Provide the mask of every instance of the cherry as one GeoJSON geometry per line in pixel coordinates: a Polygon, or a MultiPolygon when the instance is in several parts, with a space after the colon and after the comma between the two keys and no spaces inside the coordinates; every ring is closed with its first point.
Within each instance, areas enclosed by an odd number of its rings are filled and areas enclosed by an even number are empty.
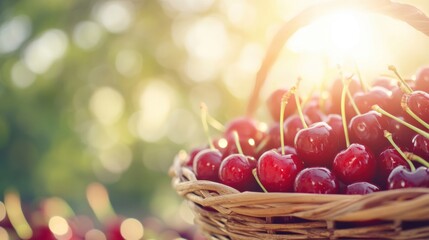
{"type": "Polygon", "coordinates": [[[369,111],[369,112],[356,116],[352,118],[349,124],[350,136],[351,142],[355,143],[359,143],[368,146],[370,146],[373,151],[377,153],[384,149],[388,145],[388,141],[384,137],[384,130],[387,124],[380,114],[374,111],[369,111]]]}
{"type": "Polygon", "coordinates": [[[429,92],[429,66],[425,66],[427,67],[422,67],[418,72],[416,76],[415,87],[416,90],[420,90],[422,91],[429,92]]]}
{"type": "Polygon", "coordinates": [[[421,91],[415,91],[410,94],[406,94],[404,95],[402,100],[405,105],[404,107],[408,106],[412,112],[424,121],[424,122],[429,123],[429,94],[425,92],[421,91]]]}
{"type": "Polygon", "coordinates": [[[303,163],[296,155],[292,154],[282,155],[275,151],[266,151],[259,159],[257,165],[257,173],[258,177],[262,184],[268,192],[289,192],[293,190],[293,186],[295,179],[296,175],[303,169],[303,163]]]}
{"type": "Polygon", "coordinates": [[[240,117],[233,120],[232,120],[226,125],[225,136],[227,138],[231,137],[233,132],[236,131],[240,137],[240,138],[247,139],[251,138],[255,140],[255,141],[259,141],[262,137],[262,133],[258,130],[256,121],[250,118],[246,117],[240,117]]]}
{"type": "Polygon", "coordinates": [[[388,189],[410,188],[415,187],[429,187],[429,169],[425,167],[420,167],[416,169],[416,170],[412,172],[403,166],[398,166],[391,172],[388,178],[388,189]]]}
{"type": "Polygon", "coordinates": [[[403,166],[408,169],[409,169],[409,165],[406,161],[400,154],[398,151],[393,148],[388,148],[381,152],[377,160],[377,164],[378,174],[380,184],[385,185],[388,177],[393,170],[394,169],[398,166],[403,166]]]}
{"type": "MultiPolygon", "coordinates": [[[[330,100],[329,113],[331,113],[340,114],[341,110],[340,101],[341,103],[341,95],[342,91],[341,90],[342,88],[338,86],[343,86],[342,80],[341,78],[337,78],[333,83],[330,90],[330,100]]],[[[352,78],[351,82],[348,87],[349,91],[352,96],[360,90],[361,90],[361,87],[358,79],[354,78],[352,78]]],[[[345,101],[348,102],[348,100],[345,101]]]]}
{"type": "Polygon", "coordinates": [[[311,102],[307,103],[303,110],[304,115],[308,118],[309,122],[314,123],[323,121],[325,119],[325,115],[320,109],[319,102],[317,101],[309,101],[311,102]]]}
{"type": "Polygon", "coordinates": [[[348,195],[356,194],[363,195],[375,192],[380,191],[379,187],[377,187],[377,186],[367,182],[355,182],[357,183],[353,183],[347,186],[345,194],[350,194],[348,195]]]}
{"type": "MultiPolygon", "coordinates": [[[[248,139],[240,137],[239,142],[240,145],[242,149],[244,155],[248,156],[257,157],[256,146],[255,140],[251,138],[248,139]]],[[[232,135],[231,135],[227,137],[227,143],[226,147],[222,150],[222,159],[223,159],[230,155],[235,153],[239,153],[237,146],[234,139],[232,135]]]]}
{"type": "Polygon", "coordinates": [[[382,87],[386,89],[391,90],[395,89],[397,86],[397,82],[396,80],[389,77],[383,76],[381,76],[377,78],[372,82],[372,86],[375,87],[382,87]]]}
{"type": "Polygon", "coordinates": [[[330,114],[326,117],[325,121],[332,129],[335,133],[339,140],[339,149],[344,149],[346,146],[345,137],[343,127],[342,119],[340,115],[336,114],[330,114]]]}
{"type": "Polygon", "coordinates": [[[372,152],[369,148],[364,145],[353,143],[346,149],[337,154],[333,162],[332,170],[335,175],[339,178],[339,180],[346,184],[349,184],[357,182],[372,182],[375,174],[376,168],[376,160],[372,152]]]}
{"type": "Polygon", "coordinates": [[[337,179],[333,173],[329,169],[322,167],[309,167],[311,168],[306,168],[299,172],[295,179],[294,188],[295,192],[304,193],[329,194],[335,194],[339,192],[339,184],[337,179]]]}
{"type": "MultiPolygon", "coordinates": [[[[275,149],[281,146],[280,133],[280,125],[278,122],[274,122],[270,127],[268,131],[268,135],[267,137],[269,138],[267,143],[264,147],[264,152],[268,150],[275,149]]],[[[283,133],[284,135],[284,130],[283,133]]]]}
{"type": "MultiPolygon", "coordinates": [[[[277,89],[270,95],[267,101],[267,105],[270,113],[273,120],[277,122],[280,120],[281,105],[282,97],[290,90],[286,89],[277,89]]],[[[289,102],[285,105],[284,112],[285,116],[288,116],[293,114],[296,110],[296,102],[294,96],[292,96],[289,102]]]]}
{"type": "Polygon", "coordinates": [[[425,159],[429,159],[429,139],[419,134],[418,134],[414,136],[412,140],[412,152],[417,155],[420,156],[425,159]]]}
{"type": "MultiPolygon", "coordinates": [[[[291,146],[285,145],[284,148],[284,154],[282,155],[292,154],[297,155],[296,150],[295,148],[291,146]]],[[[280,147],[274,150],[274,151],[278,152],[280,155],[282,152],[282,147],[280,147]]]]}
{"type": "Polygon", "coordinates": [[[382,87],[373,87],[367,92],[357,92],[353,97],[354,101],[356,104],[359,110],[363,113],[370,111],[372,106],[377,103],[380,107],[386,108],[389,104],[391,93],[390,91],[382,87]]]}
{"type": "MultiPolygon", "coordinates": [[[[285,120],[284,125],[284,135],[285,139],[284,140],[286,145],[289,145],[294,146],[294,140],[296,135],[298,131],[304,128],[304,127],[300,118],[298,115],[293,115],[291,116],[285,120]]],[[[307,123],[308,119],[309,118],[304,118],[307,120],[305,120],[307,123]]]]}
{"type": "Polygon", "coordinates": [[[332,129],[327,123],[323,122],[312,124],[309,128],[303,129],[298,132],[295,138],[295,148],[297,152],[298,157],[303,161],[306,166],[324,166],[326,167],[331,166],[333,158],[339,149],[339,142],[338,138],[335,133],[332,129]]]}
{"type": "Polygon", "coordinates": [[[222,159],[222,155],[220,151],[218,150],[208,149],[206,149],[201,151],[196,155],[193,166],[193,169],[197,179],[202,180],[208,180],[212,181],[219,182],[218,172],[221,164],[222,159]]]}
{"type": "MultiPolygon", "coordinates": [[[[411,149],[412,147],[412,139],[416,134],[413,130],[409,128],[397,121],[393,119],[388,118],[386,121],[387,121],[387,128],[392,134],[394,141],[406,149],[411,149]]],[[[400,119],[405,121],[404,117],[400,116],[396,116],[400,119]]]]}
{"type": "Polygon", "coordinates": [[[222,183],[229,186],[234,188],[242,192],[245,191],[255,191],[260,189],[251,171],[256,167],[256,160],[252,157],[241,154],[231,154],[223,160],[220,166],[219,171],[219,178],[222,183]]]}
{"type": "Polygon", "coordinates": [[[186,161],[186,166],[191,167],[193,167],[193,163],[196,155],[201,151],[204,149],[208,149],[205,147],[195,147],[197,148],[193,148],[190,152],[186,161]]]}

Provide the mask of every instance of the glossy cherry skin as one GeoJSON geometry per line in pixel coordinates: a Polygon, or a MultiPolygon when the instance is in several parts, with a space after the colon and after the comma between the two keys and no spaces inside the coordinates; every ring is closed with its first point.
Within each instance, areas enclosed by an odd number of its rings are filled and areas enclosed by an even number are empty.
{"type": "Polygon", "coordinates": [[[304,162],[305,166],[312,166],[310,167],[319,166],[328,167],[332,165],[332,162],[339,149],[339,143],[338,138],[335,133],[332,129],[327,123],[323,122],[312,124],[309,128],[300,130],[297,134],[295,138],[295,148],[297,152],[298,157],[304,162]]]}
{"type": "Polygon", "coordinates": [[[382,186],[386,185],[388,177],[393,170],[394,169],[398,166],[403,166],[409,169],[409,166],[405,159],[400,155],[398,151],[393,148],[388,148],[386,149],[380,153],[377,159],[377,169],[378,181],[382,186]]]}
{"type": "Polygon", "coordinates": [[[422,91],[429,92],[429,66],[425,66],[427,67],[422,67],[418,72],[416,76],[415,87],[416,90],[420,90],[422,91]]]}
{"type": "Polygon", "coordinates": [[[412,152],[417,155],[425,159],[425,160],[429,160],[429,139],[419,134],[418,134],[414,136],[412,140],[412,152]]]}
{"type": "MultiPolygon", "coordinates": [[[[292,115],[285,120],[284,125],[284,130],[285,144],[287,145],[294,146],[294,140],[296,135],[298,131],[304,128],[301,120],[299,116],[297,115],[292,115]]],[[[308,118],[306,116],[304,121],[309,122],[308,118]]]]}
{"type": "Polygon", "coordinates": [[[371,107],[376,104],[383,108],[384,109],[389,105],[389,101],[391,96],[391,92],[388,90],[382,87],[373,87],[367,92],[359,92],[355,94],[354,94],[353,98],[358,108],[361,112],[361,113],[365,113],[371,110],[371,107]]]}
{"type": "MultiPolygon", "coordinates": [[[[393,119],[387,118],[389,119],[386,119],[387,124],[387,128],[392,134],[393,139],[395,143],[404,148],[407,150],[412,148],[412,138],[415,136],[416,132],[399,122],[393,119]]],[[[403,116],[397,115],[395,116],[399,118],[400,119],[409,122],[409,121],[404,118],[403,116]]],[[[412,123],[410,121],[410,124],[414,124],[412,123]]]]}
{"type": "Polygon", "coordinates": [[[233,133],[234,131],[238,132],[239,138],[243,138],[247,139],[251,138],[256,140],[257,142],[262,136],[262,134],[257,127],[257,122],[254,120],[250,118],[246,117],[239,117],[232,120],[228,123],[226,125],[226,129],[224,135],[227,138],[233,138],[233,133]]]}
{"type": "Polygon", "coordinates": [[[363,195],[375,192],[380,191],[380,188],[375,185],[372,184],[367,182],[355,182],[357,183],[353,183],[347,186],[345,193],[350,195],[355,194],[363,195]]]}
{"type": "MultiPolygon", "coordinates": [[[[278,89],[273,92],[272,93],[267,100],[267,106],[270,113],[274,121],[278,122],[280,121],[281,103],[281,102],[283,95],[289,91],[288,89],[278,89]]],[[[295,96],[292,94],[288,100],[288,102],[285,107],[284,110],[284,114],[285,118],[286,118],[296,112],[296,105],[295,96]]]]}
{"type": "Polygon", "coordinates": [[[326,116],[325,115],[320,109],[320,107],[318,101],[311,101],[307,103],[303,109],[303,114],[309,119],[310,123],[313,123],[320,122],[324,120],[326,116]]]}
{"type": "Polygon", "coordinates": [[[341,116],[337,114],[330,114],[326,117],[325,121],[328,125],[332,127],[332,129],[335,133],[339,140],[339,149],[345,149],[346,147],[346,142],[345,138],[344,129],[341,116]]]}
{"type": "MultiPolygon", "coordinates": [[[[268,131],[268,137],[269,139],[267,144],[265,148],[267,150],[275,149],[279,147],[280,147],[281,143],[280,136],[280,125],[277,121],[270,126],[270,127],[268,131]]],[[[284,136],[284,132],[283,130],[283,134],[284,136]]]]}
{"type": "Polygon", "coordinates": [[[208,180],[212,181],[219,182],[218,172],[221,164],[222,159],[222,155],[220,151],[218,150],[206,149],[201,151],[196,155],[193,166],[193,169],[197,179],[202,180],[208,180]]]}
{"type": "Polygon", "coordinates": [[[408,169],[403,166],[397,166],[391,173],[388,178],[388,189],[410,188],[417,187],[429,187],[429,169],[424,167],[419,167],[413,172],[409,171],[408,169]]]}
{"type": "Polygon", "coordinates": [[[304,193],[329,194],[335,194],[339,192],[339,183],[337,179],[333,173],[329,169],[321,167],[312,167],[310,168],[306,168],[299,172],[295,179],[294,188],[295,192],[304,193]]]}
{"type": "Polygon", "coordinates": [[[259,179],[268,192],[288,192],[293,191],[293,186],[296,176],[303,168],[303,164],[301,160],[294,154],[282,155],[275,151],[266,151],[259,159],[257,165],[257,174],[259,179]]]}
{"type": "Polygon", "coordinates": [[[421,91],[415,91],[410,94],[404,96],[404,100],[413,113],[414,113],[424,121],[429,124],[429,93],[428,93],[421,91]]]}
{"type": "Polygon", "coordinates": [[[333,162],[332,171],[338,178],[342,183],[349,184],[357,182],[373,182],[375,174],[376,168],[376,160],[371,150],[367,147],[363,145],[359,144],[351,144],[348,148],[344,150],[337,154],[333,162]]]}
{"type": "Polygon", "coordinates": [[[245,156],[241,154],[231,154],[223,160],[220,166],[219,171],[219,178],[222,183],[229,186],[234,188],[241,192],[246,191],[255,191],[260,189],[251,171],[256,167],[256,161],[253,157],[245,156]]]}
{"type": "Polygon", "coordinates": [[[204,149],[208,149],[205,147],[196,147],[198,148],[193,148],[190,152],[187,158],[186,162],[186,166],[193,168],[191,167],[193,167],[193,163],[196,155],[201,151],[204,149]]]}
{"type": "Polygon", "coordinates": [[[384,149],[389,143],[387,139],[384,136],[384,130],[387,129],[385,119],[378,113],[374,111],[369,111],[369,112],[353,117],[350,121],[349,125],[350,139],[352,143],[359,143],[371,147],[373,152],[378,153],[384,149]]]}

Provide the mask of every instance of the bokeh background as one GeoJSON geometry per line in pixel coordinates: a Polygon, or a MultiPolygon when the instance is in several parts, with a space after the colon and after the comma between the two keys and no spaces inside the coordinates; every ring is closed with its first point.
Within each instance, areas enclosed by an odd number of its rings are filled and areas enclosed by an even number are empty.
{"type": "MultiPolygon", "coordinates": [[[[200,120],[200,102],[205,102],[211,114],[223,123],[244,113],[255,76],[269,42],[282,23],[309,5],[320,1],[192,0],[81,0],[67,1],[45,0],[32,1],[0,0],[0,194],[12,188],[19,192],[24,203],[34,206],[44,199],[55,196],[64,199],[77,212],[93,216],[87,200],[86,189],[90,183],[99,182],[108,189],[112,204],[117,213],[140,219],[146,216],[154,216],[170,226],[180,226],[193,220],[171,186],[167,172],[176,152],[206,143],[200,120]]],[[[287,44],[262,90],[262,99],[277,87],[290,87],[299,75],[303,77],[301,95],[313,87],[328,83],[337,75],[337,64],[341,64],[345,70],[354,70],[352,62],[357,62],[365,80],[369,81],[381,74],[389,74],[386,65],[394,63],[404,76],[412,77],[420,66],[429,64],[429,38],[405,24],[389,18],[370,14],[347,12],[324,18],[297,33],[287,44]]],[[[427,0],[400,1],[410,3],[429,13],[429,4],[427,0]]],[[[258,120],[270,121],[262,103],[257,113],[258,120]]]]}

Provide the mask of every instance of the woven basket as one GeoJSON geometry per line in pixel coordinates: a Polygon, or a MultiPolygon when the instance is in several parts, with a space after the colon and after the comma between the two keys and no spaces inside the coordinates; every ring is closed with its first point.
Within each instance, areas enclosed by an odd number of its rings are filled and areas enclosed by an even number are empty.
{"type": "MultiPolygon", "coordinates": [[[[429,188],[414,188],[384,191],[363,195],[323,195],[317,194],[241,192],[220,183],[202,180],[197,180],[192,170],[185,166],[187,156],[186,152],[180,152],[176,157],[169,171],[174,189],[189,202],[195,215],[195,223],[209,239],[353,239],[357,238],[376,239],[429,239],[429,188]]],[[[413,6],[392,2],[388,0],[336,0],[319,4],[306,9],[286,23],[275,36],[267,52],[256,78],[256,83],[248,105],[247,114],[252,115],[258,103],[259,92],[270,69],[284,44],[294,32],[321,16],[341,9],[350,7],[386,15],[404,21],[416,29],[429,36],[429,18],[413,6]]]]}

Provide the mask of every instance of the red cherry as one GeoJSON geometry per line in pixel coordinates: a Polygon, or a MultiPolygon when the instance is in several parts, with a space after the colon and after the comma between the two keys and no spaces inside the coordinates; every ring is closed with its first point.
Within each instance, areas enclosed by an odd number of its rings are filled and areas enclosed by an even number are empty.
{"type": "Polygon", "coordinates": [[[427,67],[422,67],[418,72],[416,76],[415,87],[416,90],[420,90],[422,91],[429,92],[429,66],[425,66],[427,67]]]}
{"type": "MultiPolygon", "coordinates": [[[[343,84],[341,78],[337,78],[333,83],[331,88],[330,91],[330,100],[329,113],[341,114],[341,107],[340,105],[341,101],[342,88],[343,84]]],[[[358,79],[354,78],[353,78],[348,88],[352,96],[360,90],[361,90],[361,87],[358,79]]],[[[348,102],[348,98],[346,98],[346,106],[348,102]]]]}
{"type": "Polygon", "coordinates": [[[323,121],[324,120],[326,116],[325,115],[320,109],[319,103],[316,101],[311,101],[307,103],[303,110],[304,115],[308,118],[310,123],[314,123],[323,121]]]}
{"type": "Polygon", "coordinates": [[[346,143],[343,125],[341,116],[337,114],[330,114],[326,117],[325,121],[332,129],[338,138],[339,140],[339,149],[345,149],[346,147],[346,143]]]}
{"type": "MultiPolygon", "coordinates": [[[[244,155],[249,156],[256,157],[254,158],[258,157],[256,151],[256,144],[255,140],[251,138],[249,139],[240,137],[239,139],[239,143],[242,149],[244,155]]],[[[222,150],[222,159],[223,159],[230,155],[235,153],[239,153],[237,146],[234,139],[232,135],[226,138],[227,142],[227,143],[226,147],[222,150]]]]}
{"type": "Polygon", "coordinates": [[[404,115],[405,111],[402,109],[401,105],[402,97],[404,93],[402,89],[399,87],[397,86],[391,90],[391,95],[388,106],[386,106],[386,110],[390,113],[396,115],[404,115]]]}
{"type": "MultiPolygon", "coordinates": [[[[280,119],[281,106],[281,102],[283,95],[289,91],[288,89],[277,89],[270,95],[267,101],[267,105],[270,113],[274,121],[278,122],[280,119]]],[[[288,116],[293,114],[296,110],[296,103],[294,95],[292,94],[287,103],[284,109],[284,116],[288,116]]]]}
{"type": "Polygon", "coordinates": [[[359,144],[351,144],[348,148],[344,150],[337,154],[333,162],[332,170],[339,180],[346,184],[350,184],[356,182],[372,182],[375,174],[376,168],[376,160],[371,150],[367,147],[363,145],[359,144]]]}
{"type": "Polygon", "coordinates": [[[372,87],[382,87],[389,90],[392,90],[397,87],[397,82],[396,80],[389,77],[381,76],[377,78],[371,83],[372,87]]]}
{"type": "Polygon", "coordinates": [[[339,192],[339,184],[337,179],[335,176],[329,169],[321,167],[312,167],[310,168],[306,168],[299,172],[295,180],[294,184],[294,188],[295,192],[305,193],[328,194],[335,194],[339,192]]]}
{"type": "MultiPolygon", "coordinates": [[[[291,154],[297,155],[296,150],[295,148],[291,146],[285,145],[284,148],[284,155],[291,154]]],[[[280,154],[282,153],[282,147],[280,147],[276,149],[273,150],[280,154]]]]}
{"type": "Polygon", "coordinates": [[[190,152],[186,161],[186,166],[193,167],[193,164],[195,157],[201,150],[206,149],[208,148],[205,147],[199,147],[192,149],[190,152]]]}
{"type": "Polygon", "coordinates": [[[309,128],[300,130],[297,134],[295,138],[295,148],[297,152],[298,157],[303,161],[306,166],[323,166],[327,167],[332,165],[332,161],[339,149],[339,143],[338,138],[332,129],[327,123],[323,122],[312,124],[309,128]]]}
{"type": "Polygon", "coordinates": [[[225,134],[224,134],[226,138],[232,138],[233,134],[235,130],[238,134],[240,138],[247,139],[251,138],[256,140],[257,142],[262,137],[262,133],[258,130],[256,121],[250,118],[246,117],[239,117],[229,122],[226,126],[225,134]]]}
{"type": "Polygon", "coordinates": [[[201,151],[196,155],[193,166],[193,169],[197,179],[202,180],[208,180],[212,181],[219,182],[218,172],[221,164],[222,159],[222,155],[219,150],[206,149],[201,151]]]}
{"type": "MultiPolygon", "coordinates": [[[[298,115],[293,115],[291,116],[285,120],[284,125],[284,140],[286,145],[294,146],[294,140],[296,135],[298,131],[304,128],[304,127],[300,118],[298,115]]],[[[309,122],[308,118],[306,117],[304,117],[306,122],[309,122]]]]}
{"type": "Polygon", "coordinates": [[[356,194],[363,195],[375,192],[380,191],[379,187],[377,187],[377,186],[367,182],[355,182],[357,183],[353,183],[347,186],[345,194],[350,194],[348,195],[356,194]]]}
{"type": "Polygon", "coordinates": [[[389,104],[391,95],[390,91],[382,87],[373,87],[367,92],[357,92],[353,97],[354,101],[361,113],[365,113],[371,110],[371,107],[376,104],[385,109],[389,104]]]}
{"type": "MultiPolygon", "coordinates": [[[[411,149],[412,147],[412,139],[415,135],[417,133],[411,129],[397,121],[393,119],[389,118],[385,118],[387,123],[387,127],[388,131],[392,133],[393,140],[400,146],[406,149],[411,149]]],[[[406,121],[403,116],[396,116],[400,119],[406,121]]]]}
{"type": "Polygon", "coordinates": [[[384,118],[378,113],[374,111],[369,111],[369,112],[353,117],[349,123],[350,139],[352,143],[359,143],[368,146],[370,146],[373,152],[377,153],[383,150],[388,144],[388,142],[384,136],[384,131],[387,125],[384,118]]]}
{"type": "Polygon", "coordinates": [[[397,166],[391,173],[388,178],[388,189],[408,188],[419,187],[429,187],[429,169],[424,167],[419,167],[413,172],[409,171],[406,167],[402,166],[397,166]]]}
{"type": "Polygon", "coordinates": [[[260,189],[251,171],[256,167],[256,161],[253,157],[245,156],[241,154],[232,154],[225,158],[222,162],[219,169],[219,178],[222,183],[229,186],[234,188],[240,191],[255,191],[260,189]]]}
{"type": "Polygon", "coordinates": [[[417,155],[425,159],[429,159],[429,139],[419,134],[418,134],[414,136],[412,140],[412,152],[417,155]]]}
{"type": "Polygon", "coordinates": [[[267,150],[275,149],[281,146],[280,133],[280,125],[277,121],[270,126],[270,127],[268,131],[268,137],[269,139],[267,145],[266,144],[265,149],[264,153],[267,150]]]}
{"type": "Polygon", "coordinates": [[[257,173],[258,177],[262,184],[268,192],[289,192],[293,190],[293,186],[295,179],[296,175],[303,169],[303,163],[296,155],[292,154],[282,155],[275,151],[266,151],[259,159],[257,165],[257,173]]]}
{"type": "Polygon", "coordinates": [[[424,121],[429,124],[429,94],[425,92],[421,91],[415,91],[410,94],[404,96],[404,100],[412,112],[414,113],[424,121]]]}
{"type": "Polygon", "coordinates": [[[400,155],[398,151],[393,148],[389,148],[380,153],[380,154],[377,160],[377,165],[379,181],[378,182],[384,186],[387,182],[387,179],[391,172],[398,166],[403,166],[409,169],[409,166],[405,159],[400,155]]]}

